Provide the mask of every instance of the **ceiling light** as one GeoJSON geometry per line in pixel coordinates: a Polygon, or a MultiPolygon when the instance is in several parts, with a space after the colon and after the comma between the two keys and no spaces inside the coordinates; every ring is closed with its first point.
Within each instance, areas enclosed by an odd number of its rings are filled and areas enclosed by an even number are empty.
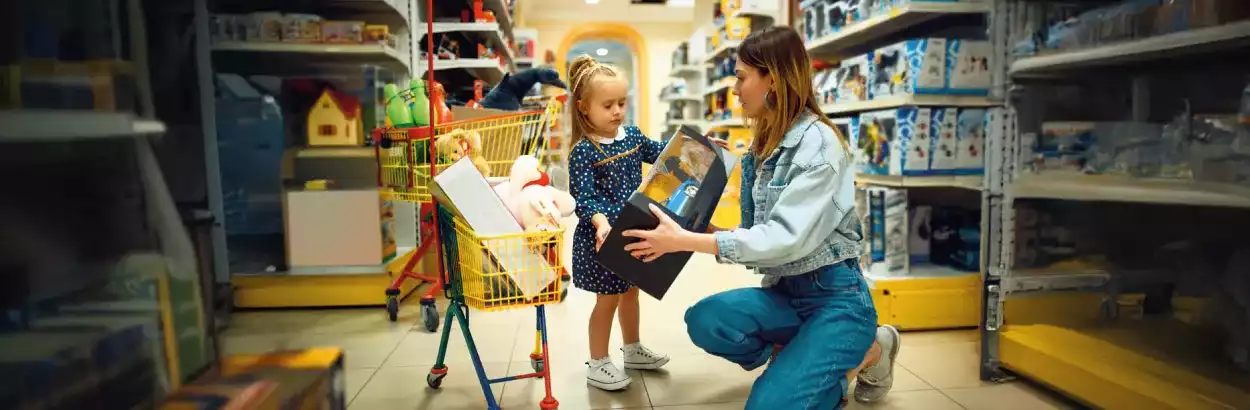
{"type": "Polygon", "coordinates": [[[596,54],[599,56],[605,56],[608,54],[608,50],[605,48],[600,48],[596,50],[596,54]]]}
{"type": "Polygon", "coordinates": [[[667,0],[669,1],[665,4],[669,7],[681,8],[685,8],[694,7],[694,0],[667,0]]]}
{"type": "Polygon", "coordinates": [[[588,4],[598,4],[600,0],[586,0],[584,1],[588,4]]]}

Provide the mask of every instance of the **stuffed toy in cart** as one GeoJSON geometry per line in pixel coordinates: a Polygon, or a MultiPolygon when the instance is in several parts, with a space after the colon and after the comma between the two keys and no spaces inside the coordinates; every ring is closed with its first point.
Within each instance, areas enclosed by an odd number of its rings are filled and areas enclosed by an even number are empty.
{"type": "Polygon", "coordinates": [[[490,177],[490,167],[482,152],[482,139],[480,134],[471,130],[456,129],[448,133],[438,136],[435,142],[435,147],[439,153],[446,156],[449,163],[453,163],[463,157],[469,157],[479,171],[486,177],[490,177]]]}
{"type": "Polygon", "coordinates": [[[506,74],[499,84],[490,91],[480,103],[485,108],[516,111],[521,109],[523,97],[538,83],[567,89],[567,85],[559,79],[559,73],[554,69],[543,67],[539,67],[520,71],[514,75],[506,74]]]}
{"type": "MultiPolygon", "coordinates": [[[[514,162],[508,179],[494,186],[494,190],[526,232],[556,231],[561,228],[561,219],[573,215],[576,202],[572,196],[549,185],[549,177],[539,169],[539,161],[532,155],[521,155],[514,162]]],[[[511,298],[520,296],[514,287],[502,280],[490,284],[491,299],[511,298]]],[[[536,247],[532,243],[529,250],[546,256],[551,263],[551,257],[558,257],[561,249],[548,249],[555,241],[536,247]]],[[[568,277],[567,272],[559,272],[561,281],[568,277]]],[[[556,286],[558,281],[553,281],[552,286],[556,286]]]]}

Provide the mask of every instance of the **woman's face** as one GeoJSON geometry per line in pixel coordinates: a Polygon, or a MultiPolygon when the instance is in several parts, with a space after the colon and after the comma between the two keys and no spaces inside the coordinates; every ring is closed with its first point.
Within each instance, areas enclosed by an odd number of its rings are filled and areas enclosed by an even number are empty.
{"type": "Polygon", "coordinates": [[[763,75],[759,69],[749,66],[739,58],[736,63],[735,74],[737,79],[732,91],[738,98],[743,107],[744,115],[748,118],[761,118],[766,110],[765,98],[773,85],[771,77],[763,75]]]}

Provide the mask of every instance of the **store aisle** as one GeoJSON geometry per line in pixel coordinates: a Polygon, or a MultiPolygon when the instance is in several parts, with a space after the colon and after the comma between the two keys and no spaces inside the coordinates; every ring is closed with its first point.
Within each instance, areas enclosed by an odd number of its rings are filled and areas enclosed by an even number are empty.
{"type": "MultiPolygon", "coordinates": [[[[348,395],[353,410],[482,409],[484,402],[460,331],[453,331],[447,361],[451,370],[440,391],[428,390],[424,379],[437,353],[438,337],[415,326],[418,318],[415,298],[404,305],[399,323],[389,323],[382,308],[314,311],[238,312],[223,341],[227,353],[259,352],[277,348],[337,345],[346,349],[348,395]]],[[[741,409],[757,371],[748,373],[693,346],[686,335],[682,316],[686,307],[703,296],[725,289],[756,285],[759,278],[737,267],[719,265],[709,258],[696,258],[663,302],[644,297],[643,340],[650,346],[674,357],[663,372],[634,373],[634,383],[626,392],[606,393],[586,387],[583,364],[587,355],[584,316],[593,304],[593,295],[573,289],[565,303],[549,308],[551,362],[554,393],[563,410],[598,409],[646,409],[719,410],[741,409]]],[[[904,348],[900,354],[894,391],[885,402],[872,406],[852,405],[851,409],[999,409],[1006,403],[1023,410],[1068,408],[1048,395],[1020,382],[1000,385],[981,384],[977,376],[977,334],[973,331],[904,333],[904,348]]],[[[471,329],[489,377],[529,372],[528,354],[533,346],[533,309],[471,314],[471,329]]],[[[535,409],[544,392],[541,379],[494,385],[494,392],[504,408],[535,409]]],[[[618,340],[612,347],[616,361],[620,361],[618,340]]]]}

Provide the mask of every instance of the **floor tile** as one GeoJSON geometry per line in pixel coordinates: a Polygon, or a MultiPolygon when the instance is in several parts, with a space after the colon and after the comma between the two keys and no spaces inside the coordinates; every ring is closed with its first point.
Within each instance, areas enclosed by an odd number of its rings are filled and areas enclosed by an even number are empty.
{"type": "Polygon", "coordinates": [[[344,371],[345,375],[346,388],[345,395],[346,399],[349,404],[369,381],[377,370],[376,368],[358,368],[356,369],[347,369],[344,371]]]}
{"type": "MultiPolygon", "coordinates": [[[[423,410],[427,409],[450,410],[468,409],[479,410],[485,407],[486,402],[476,374],[472,368],[452,368],[444,379],[440,389],[435,390],[428,387],[425,380],[430,369],[418,367],[383,367],[377,371],[352,402],[349,408],[353,410],[423,410]]],[[[508,363],[487,363],[484,367],[489,377],[496,378],[506,374],[508,363]]],[[[490,387],[497,398],[504,389],[504,385],[496,384],[490,387]]]]}
{"type": "Polygon", "coordinates": [[[901,366],[896,366],[894,370],[894,383],[890,392],[914,391],[921,390],[930,390],[935,388],[925,382],[905,368],[901,366]]]}
{"type": "Polygon", "coordinates": [[[917,346],[928,346],[940,344],[978,342],[980,335],[978,330],[972,329],[970,330],[949,330],[927,331],[906,331],[901,333],[902,341],[904,347],[917,346]]]}
{"type": "Polygon", "coordinates": [[[925,382],[934,387],[939,389],[980,387],[987,384],[979,380],[979,343],[957,342],[928,345],[904,345],[898,356],[898,363],[925,382]]]}
{"type": "MultiPolygon", "coordinates": [[[[484,319],[493,313],[472,312],[470,316],[470,329],[479,358],[483,362],[508,362],[512,360],[511,355],[516,339],[518,323],[498,323],[484,319]]],[[[427,367],[435,363],[441,337],[442,327],[448,324],[441,324],[439,332],[430,333],[414,328],[399,344],[395,351],[382,367],[409,366],[418,366],[427,367]]],[[[453,366],[464,366],[472,364],[472,360],[463,335],[458,323],[452,323],[444,363],[453,366]]]]}
{"type": "Polygon", "coordinates": [[[960,404],[968,410],[992,410],[1001,409],[1004,403],[1011,403],[1012,408],[1018,410],[1047,410],[1070,409],[1071,406],[1054,397],[1049,392],[1043,391],[1026,383],[1017,381],[1003,384],[967,389],[949,389],[943,391],[946,395],[960,404]]]}
{"type": "Polygon", "coordinates": [[[922,391],[898,392],[890,392],[881,402],[870,404],[862,404],[852,400],[846,410],[862,410],[866,409],[889,410],[964,410],[960,405],[937,390],[920,390],[922,391]]]}
{"type": "Polygon", "coordinates": [[[381,331],[372,333],[363,332],[355,334],[302,334],[294,338],[285,345],[289,348],[338,347],[343,348],[345,368],[376,368],[381,366],[400,344],[405,337],[403,333],[394,333],[387,331],[381,331]]]}
{"type": "Polygon", "coordinates": [[[745,402],[731,402],[729,403],[701,404],[687,405],[671,406],[655,407],[654,410],[742,410],[746,404],[745,402]]]}
{"type": "Polygon", "coordinates": [[[743,401],[747,398],[753,382],[762,373],[762,369],[748,372],[736,365],[718,357],[705,354],[675,356],[663,370],[643,373],[643,378],[653,406],[665,406],[733,402],[743,401]]]}
{"type": "MultiPolygon", "coordinates": [[[[553,374],[551,381],[553,396],[559,401],[561,410],[619,409],[630,408],[649,408],[650,404],[642,374],[634,371],[628,372],[634,381],[626,390],[615,392],[606,392],[587,385],[585,366],[557,366],[552,368],[553,374]]],[[[501,404],[505,408],[537,408],[539,403],[545,396],[545,383],[543,379],[527,379],[507,383],[501,404]]],[[[515,375],[533,372],[530,361],[518,361],[511,363],[508,374],[515,375]]]]}

